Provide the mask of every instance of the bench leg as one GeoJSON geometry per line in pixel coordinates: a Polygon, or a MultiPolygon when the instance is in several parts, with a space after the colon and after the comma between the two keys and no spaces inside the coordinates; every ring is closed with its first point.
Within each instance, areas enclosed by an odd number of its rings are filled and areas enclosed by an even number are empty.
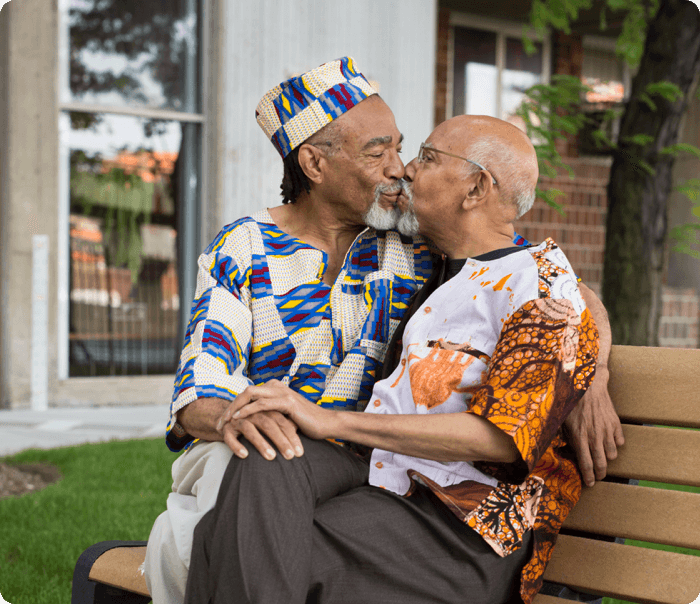
{"type": "Polygon", "coordinates": [[[113,587],[94,582],[88,578],[94,562],[105,552],[116,547],[142,547],[146,545],[147,541],[106,541],[95,544],[84,551],[79,558],[76,564],[73,577],[71,604],[147,604],[151,601],[150,597],[144,596],[113,587]]]}

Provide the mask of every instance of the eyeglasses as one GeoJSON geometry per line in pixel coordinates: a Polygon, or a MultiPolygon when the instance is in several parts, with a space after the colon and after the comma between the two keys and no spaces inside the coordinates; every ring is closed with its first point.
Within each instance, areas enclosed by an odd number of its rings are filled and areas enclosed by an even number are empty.
{"type": "Polygon", "coordinates": [[[476,166],[482,170],[488,172],[492,179],[493,184],[496,185],[498,184],[496,180],[490,172],[489,170],[484,167],[480,164],[472,160],[429,146],[425,143],[421,143],[418,156],[418,161],[423,163],[425,156],[425,149],[429,152],[433,152],[442,154],[459,159],[463,160],[476,166]]]}

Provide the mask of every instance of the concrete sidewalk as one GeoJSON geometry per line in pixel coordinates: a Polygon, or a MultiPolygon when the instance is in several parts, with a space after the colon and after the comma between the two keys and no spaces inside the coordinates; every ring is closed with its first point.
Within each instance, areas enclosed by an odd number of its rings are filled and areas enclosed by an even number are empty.
{"type": "Polygon", "coordinates": [[[120,439],[159,437],[164,438],[165,430],[169,416],[169,405],[139,406],[119,406],[84,408],[56,408],[45,411],[19,410],[0,410],[0,456],[9,455],[30,448],[50,449],[63,446],[120,439]]]}

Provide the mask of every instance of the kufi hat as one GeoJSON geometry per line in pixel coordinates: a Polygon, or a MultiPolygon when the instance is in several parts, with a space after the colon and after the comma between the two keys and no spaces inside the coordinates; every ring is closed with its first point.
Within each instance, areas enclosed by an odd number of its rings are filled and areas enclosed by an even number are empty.
{"type": "Polygon", "coordinates": [[[344,57],[324,64],[306,73],[283,82],[265,94],[256,109],[256,120],[283,158],[287,156],[290,152],[326,125],[368,97],[378,93],[359,71],[351,57],[344,57]]]}

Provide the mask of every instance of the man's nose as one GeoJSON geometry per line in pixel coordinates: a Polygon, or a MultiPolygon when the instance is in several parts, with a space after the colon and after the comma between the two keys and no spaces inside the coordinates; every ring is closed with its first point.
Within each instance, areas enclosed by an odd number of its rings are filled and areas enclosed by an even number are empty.
{"type": "Polygon", "coordinates": [[[385,174],[388,178],[397,179],[403,178],[405,172],[405,168],[399,154],[396,150],[393,150],[391,154],[390,160],[385,170],[385,174]]]}
{"type": "Polygon", "coordinates": [[[405,172],[404,179],[408,181],[408,182],[412,182],[415,175],[416,171],[417,158],[414,158],[405,168],[405,172]]]}

